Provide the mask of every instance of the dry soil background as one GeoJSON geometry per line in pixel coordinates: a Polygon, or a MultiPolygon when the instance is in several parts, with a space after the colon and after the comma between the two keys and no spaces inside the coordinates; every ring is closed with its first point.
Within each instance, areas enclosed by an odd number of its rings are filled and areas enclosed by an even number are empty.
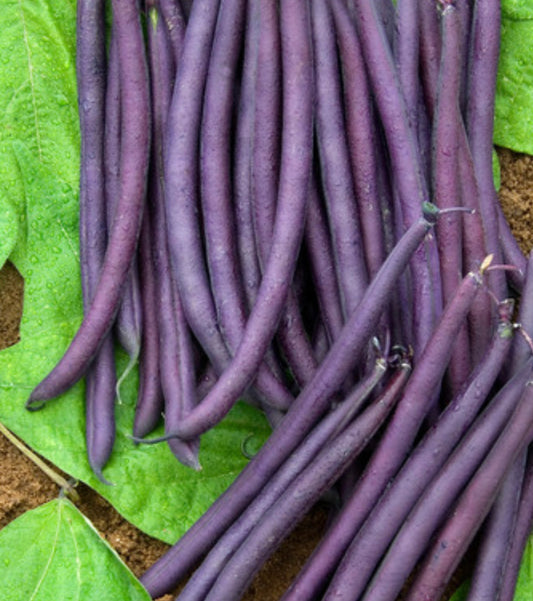
{"type": "MultiPolygon", "coordinates": [[[[57,496],[59,489],[0,434],[0,529],[26,510],[35,507],[57,496]]],[[[78,490],[80,497],[79,508],[118,552],[135,574],[139,575],[166,549],[166,545],[143,534],[122,519],[113,508],[93,491],[84,485],[79,485],[78,490]]],[[[246,601],[274,601],[278,599],[318,539],[325,525],[326,513],[322,507],[317,507],[295,531],[257,577],[247,594],[246,601]]],[[[500,198],[505,212],[524,251],[529,252],[533,247],[533,158],[501,149],[502,183],[500,198]]],[[[18,324],[21,316],[23,296],[23,282],[15,269],[8,263],[0,272],[0,349],[16,343],[18,338],[18,324]]],[[[165,596],[164,601],[170,601],[174,596],[165,596]]]]}

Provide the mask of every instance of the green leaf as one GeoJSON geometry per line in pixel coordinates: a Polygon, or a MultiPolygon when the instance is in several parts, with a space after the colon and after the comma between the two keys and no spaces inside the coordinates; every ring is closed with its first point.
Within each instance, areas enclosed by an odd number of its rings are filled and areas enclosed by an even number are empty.
{"type": "MultiPolygon", "coordinates": [[[[22,140],[40,160],[65,182],[75,188],[78,176],[79,132],[76,99],[75,60],[75,38],[76,0],[63,0],[55,2],[40,0],[25,2],[18,0],[2,0],[2,35],[0,39],[0,214],[17,209],[17,216],[21,215],[23,191],[11,145],[14,140],[22,140]]],[[[19,233],[17,224],[11,219],[10,223],[0,222],[0,252],[5,253],[19,233]],[[5,236],[10,238],[10,244],[3,250],[5,236]]]]}
{"type": "Polygon", "coordinates": [[[131,601],[150,601],[150,596],[120,558],[100,536],[89,521],[68,500],[61,498],[27,512],[0,531],[0,562],[2,577],[2,601],[49,601],[53,599],[64,601],[115,601],[122,598],[131,601]]]}
{"type": "Polygon", "coordinates": [[[496,144],[520,152],[533,154],[533,43],[533,0],[503,0],[502,5],[502,25],[501,46],[495,110],[495,126],[494,139],[496,144]]]}
{"type": "Polygon", "coordinates": [[[514,601],[530,601],[533,589],[533,537],[530,537],[527,544],[522,558],[521,565],[514,597],[514,601]]]}
{"type": "MultiPolygon", "coordinates": [[[[117,428],[116,448],[104,474],[115,486],[105,486],[93,476],[85,453],[84,385],[83,381],[39,412],[30,413],[23,408],[31,390],[55,364],[71,340],[82,318],[78,247],[78,164],[79,139],[74,59],[75,0],[6,0],[2,5],[2,35],[0,41],[0,120],[0,264],[9,256],[25,280],[24,305],[20,343],[0,352],[0,420],[28,444],[67,473],[97,489],[126,519],[145,532],[170,543],[175,542],[231,483],[247,462],[241,451],[241,444],[250,432],[263,442],[270,430],[260,412],[240,404],[219,427],[202,437],[200,460],[203,470],[196,472],[179,465],[166,444],[135,446],[130,439],[138,381],[136,371],[130,375],[121,390],[123,401],[116,406],[117,428]]],[[[117,350],[118,369],[120,374],[127,363],[125,355],[117,350]]]]}

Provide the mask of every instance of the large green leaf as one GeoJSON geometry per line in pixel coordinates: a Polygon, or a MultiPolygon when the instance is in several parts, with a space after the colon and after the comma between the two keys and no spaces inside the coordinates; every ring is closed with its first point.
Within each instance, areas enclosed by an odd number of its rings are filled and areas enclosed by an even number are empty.
{"type": "MultiPolygon", "coordinates": [[[[247,462],[241,451],[242,441],[253,431],[262,442],[270,431],[262,415],[249,407],[240,404],[219,427],[202,438],[200,458],[203,470],[195,472],[180,465],[165,445],[135,446],[130,439],[137,385],[136,373],[130,376],[122,390],[122,403],[117,405],[117,443],[105,475],[115,486],[105,486],[94,477],[86,460],[84,437],[84,386],[83,381],[39,412],[30,413],[23,407],[31,390],[53,366],[68,345],[82,318],[78,247],[78,211],[77,204],[79,131],[77,120],[73,38],[75,25],[74,0],[21,0],[2,4],[3,30],[0,39],[0,56],[5,56],[8,47],[10,60],[0,65],[0,114],[5,115],[0,132],[0,250],[0,263],[9,254],[25,281],[24,306],[20,343],[0,353],[0,419],[31,446],[70,475],[91,485],[113,504],[124,517],[144,531],[167,542],[174,542],[230,484],[247,462]]],[[[118,350],[118,370],[124,369],[126,359],[118,350]]]]}
{"type": "Polygon", "coordinates": [[[501,47],[495,111],[495,129],[494,138],[496,144],[520,152],[533,154],[533,0],[502,0],[502,26],[501,47]]]}
{"type": "Polygon", "coordinates": [[[113,550],[99,535],[87,519],[67,499],[57,499],[24,514],[0,531],[0,564],[2,571],[2,601],[116,601],[121,598],[130,601],[150,601],[150,596],[113,550]]]}
{"type": "Polygon", "coordinates": [[[22,203],[24,196],[11,143],[17,139],[23,140],[41,161],[70,186],[75,186],[78,175],[79,133],[76,100],[75,61],[75,0],[61,0],[56,2],[4,0],[2,4],[2,34],[0,38],[0,215],[0,267],[16,241],[21,245],[24,241],[23,230],[15,227],[15,223],[23,224],[24,212],[22,203]]]}

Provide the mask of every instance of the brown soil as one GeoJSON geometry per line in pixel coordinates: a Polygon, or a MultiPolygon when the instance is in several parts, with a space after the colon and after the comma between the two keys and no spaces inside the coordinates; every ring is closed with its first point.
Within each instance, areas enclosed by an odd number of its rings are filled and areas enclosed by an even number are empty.
{"type": "MultiPolygon", "coordinates": [[[[0,529],[25,511],[56,497],[58,493],[57,487],[0,434],[0,455],[2,459],[2,468],[0,472],[0,529]]],[[[166,550],[166,545],[143,534],[126,522],[111,506],[88,487],[81,485],[77,488],[80,495],[79,507],[118,552],[136,575],[140,575],[158,557],[166,550]]],[[[246,597],[246,601],[272,601],[277,600],[314,546],[325,526],[326,511],[318,506],[302,523],[256,578],[246,597]]],[[[503,208],[525,253],[533,249],[533,158],[503,150],[500,154],[502,162],[502,188],[500,194],[503,208]]],[[[23,295],[23,282],[14,268],[8,263],[0,272],[0,349],[17,342],[23,295]]],[[[168,595],[162,599],[168,601],[174,597],[168,595]]]]}

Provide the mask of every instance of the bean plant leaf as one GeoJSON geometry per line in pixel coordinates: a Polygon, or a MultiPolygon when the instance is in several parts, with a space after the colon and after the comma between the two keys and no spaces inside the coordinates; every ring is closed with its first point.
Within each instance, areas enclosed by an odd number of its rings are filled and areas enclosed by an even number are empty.
{"type": "Polygon", "coordinates": [[[54,598],[63,601],[115,601],[122,598],[131,601],[149,601],[151,597],[115,552],[97,532],[89,521],[68,500],[60,498],[27,512],[12,522],[0,532],[0,564],[2,572],[2,601],[49,601],[54,598]]]}
{"type": "MultiPolygon", "coordinates": [[[[123,516],[140,529],[167,542],[174,542],[230,484],[248,461],[241,452],[241,444],[251,432],[261,444],[270,431],[266,422],[256,409],[240,404],[220,426],[202,437],[200,460],[203,470],[196,472],[180,465],[166,445],[134,445],[130,438],[138,381],[134,371],[121,388],[121,403],[116,405],[117,439],[113,455],[104,474],[115,485],[107,487],[94,477],[87,462],[85,448],[84,381],[38,412],[30,413],[23,407],[31,390],[53,367],[70,342],[82,318],[78,241],[78,158],[79,140],[74,61],[75,0],[5,1],[2,6],[3,28],[0,38],[0,56],[9,56],[9,61],[0,64],[0,117],[0,208],[0,264],[8,255],[24,278],[24,307],[19,343],[0,352],[0,420],[28,444],[67,473],[97,489],[123,516]]],[[[121,374],[126,364],[126,356],[117,349],[118,370],[121,374]]]]}
{"type": "Polygon", "coordinates": [[[495,110],[495,126],[494,139],[496,144],[520,152],[533,154],[533,43],[533,0],[502,0],[502,23],[501,46],[495,110]]]}

